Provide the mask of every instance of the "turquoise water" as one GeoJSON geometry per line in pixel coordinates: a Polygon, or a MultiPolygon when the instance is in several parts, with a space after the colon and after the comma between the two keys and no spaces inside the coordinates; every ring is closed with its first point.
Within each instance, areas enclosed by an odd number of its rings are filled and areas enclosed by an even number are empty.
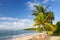
{"type": "Polygon", "coordinates": [[[33,33],[38,33],[38,32],[31,30],[0,30],[0,40],[6,40],[10,39],[14,37],[20,37],[26,35],[35,34],[33,33]]]}

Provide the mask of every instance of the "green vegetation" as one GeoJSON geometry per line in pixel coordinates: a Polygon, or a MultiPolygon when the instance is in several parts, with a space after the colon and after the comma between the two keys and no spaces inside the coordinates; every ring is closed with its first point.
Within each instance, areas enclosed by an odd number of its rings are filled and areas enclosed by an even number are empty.
{"type": "Polygon", "coordinates": [[[54,31],[54,35],[60,35],[60,21],[56,23],[56,30],[54,31]]]}
{"type": "Polygon", "coordinates": [[[27,28],[23,30],[37,30],[38,32],[38,30],[42,31],[42,28],[27,28]]]}
{"type": "MultiPolygon", "coordinates": [[[[38,26],[36,27],[39,28],[41,27],[43,30],[44,32],[46,27],[47,28],[49,29],[50,27],[50,31],[54,32],[55,29],[52,22],[54,19],[54,15],[52,11],[47,11],[47,10],[49,6],[43,7],[43,5],[36,5],[33,7],[37,8],[32,11],[34,13],[31,15],[35,16],[34,21],[35,22],[34,26],[38,26]]],[[[40,30],[41,29],[39,29],[39,30],[40,30]]]]}
{"type": "Polygon", "coordinates": [[[60,35],[60,21],[56,23],[56,25],[53,24],[53,21],[55,17],[54,18],[54,13],[53,12],[48,10],[49,6],[48,4],[45,8],[43,5],[37,5],[33,6],[36,8],[33,10],[32,9],[32,14],[34,17],[34,22],[35,22],[33,26],[36,26],[36,28],[28,28],[24,30],[38,30],[39,32],[42,31],[47,31],[50,35],[50,33],[54,35],[60,35]]]}
{"type": "MultiPolygon", "coordinates": [[[[55,24],[57,25],[53,25],[55,28],[55,32],[54,30],[53,35],[59,36],[58,35],[60,36],[60,21],[55,24]]],[[[23,30],[37,30],[42,31],[44,29],[40,28],[28,28],[23,30]]],[[[48,31],[48,34],[52,34],[52,32],[48,30],[52,30],[47,26],[46,25],[45,30],[48,31]]]]}
{"type": "Polygon", "coordinates": [[[26,30],[36,30],[36,28],[25,28],[27,29],[23,29],[26,30]]]}

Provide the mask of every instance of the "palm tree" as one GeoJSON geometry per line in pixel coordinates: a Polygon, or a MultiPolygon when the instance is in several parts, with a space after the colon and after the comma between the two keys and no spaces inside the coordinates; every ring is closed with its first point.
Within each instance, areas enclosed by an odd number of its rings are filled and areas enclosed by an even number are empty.
{"type": "Polygon", "coordinates": [[[43,31],[45,31],[45,28],[47,24],[51,29],[51,31],[54,31],[54,29],[53,25],[52,25],[46,21],[49,16],[50,15],[46,16],[42,14],[44,13],[38,13],[40,14],[36,16],[34,20],[35,22],[34,26],[36,26],[40,27],[42,24],[43,28],[43,31]]]}
{"type": "Polygon", "coordinates": [[[44,9],[43,5],[35,5],[34,8],[35,6],[35,10],[32,10],[33,14],[32,15],[36,16],[40,13],[43,12],[44,15],[46,11],[49,6],[48,4],[44,9]]]}
{"type": "Polygon", "coordinates": [[[43,31],[44,33],[45,35],[44,34],[45,38],[45,39],[49,38],[47,34],[46,36],[46,34],[48,33],[44,32],[45,30],[46,25],[48,25],[51,29],[52,32],[54,32],[54,28],[53,25],[49,24],[51,23],[46,22],[47,19],[50,15],[47,16],[42,13],[38,13],[40,14],[36,16],[34,20],[35,24],[33,25],[36,26],[40,27],[42,24],[43,31]]]}
{"type": "Polygon", "coordinates": [[[34,22],[35,22],[34,26],[36,26],[40,27],[42,24],[43,28],[43,31],[45,31],[45,25],[47,25],[53,30],[54,30],[53,26],[47,21],[51,21],[52,23],[53,18],[51,18],[55,16],[53,16],[53,12],[49,11],[50,12],[46,12],[46,11],[48,7],[48,6],[44,8],[42,5],[40,5],[36,6],[38,5],[33,6],[37,9],[33,10],[33,14],[31,14],[35,16],[34,22]]]}
{"type": "Polygon", "coordinates": [[[44,15],[45,11],[45,10],[43,6],[41,5],[36,6],[38,5],[33,6],[37,9],[31,11],[34,13],[31,15],[37,16],[39,13],[43,12],[44,15]]]}
{"type": "Polygon", "coordinates": [[[48,23],[53,24],[52,22],[54,20],[54,15],[52,11],[48,11],[48,12],[46,12],[46,16],[48,16],[47,21],[48,23]],[[49,15],[49,16],[48,15],[49,15]]]}

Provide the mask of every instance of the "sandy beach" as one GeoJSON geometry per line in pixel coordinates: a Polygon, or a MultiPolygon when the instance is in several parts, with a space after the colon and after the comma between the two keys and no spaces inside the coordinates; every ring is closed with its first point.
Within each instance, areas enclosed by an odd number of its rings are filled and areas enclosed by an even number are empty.
{"type": "MultiPolygon", "coordinates": [[[[39,40],[39,38],[39,36],[41,33],[36,33],[38,34],[33,34],[21,37],[12,38],[11,40],[31,40],[37,38],[38,38],[37,40],[39,40]]],[[[50,39],[51,40],[57,40],[59,37],[60,39],[60,37],[55,36],[51,36],[50,39]]],[[[42,33],[42,34],[43,34],[44,33],[42,33]]]]}
{"type": "Polygon", "coordinates": [[[39,33],[35,34],[32,34],[25,36],[13,38],[10,40],[27,40],[35,36],[41,34],[39,33]]]}

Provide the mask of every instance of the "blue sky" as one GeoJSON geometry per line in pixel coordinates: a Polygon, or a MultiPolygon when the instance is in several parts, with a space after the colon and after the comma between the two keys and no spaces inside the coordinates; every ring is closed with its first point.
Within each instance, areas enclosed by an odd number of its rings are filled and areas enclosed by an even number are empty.
{"type": "Polygon", "coordinates": [[[32,27],[33,22],[34,24],[33,19],[35,17],[31,16],[32,10],[35,8],[32,6],[40,4],[44,4],[44,6],[49,5],[50,5],[49,10],[52,10],[53,11],[55,16],[55,20],[53,21],[54,25],[57,21],[60,21],[60,0],[0,0],[0,29],[20,29],[25,28],[32,27]]]}

